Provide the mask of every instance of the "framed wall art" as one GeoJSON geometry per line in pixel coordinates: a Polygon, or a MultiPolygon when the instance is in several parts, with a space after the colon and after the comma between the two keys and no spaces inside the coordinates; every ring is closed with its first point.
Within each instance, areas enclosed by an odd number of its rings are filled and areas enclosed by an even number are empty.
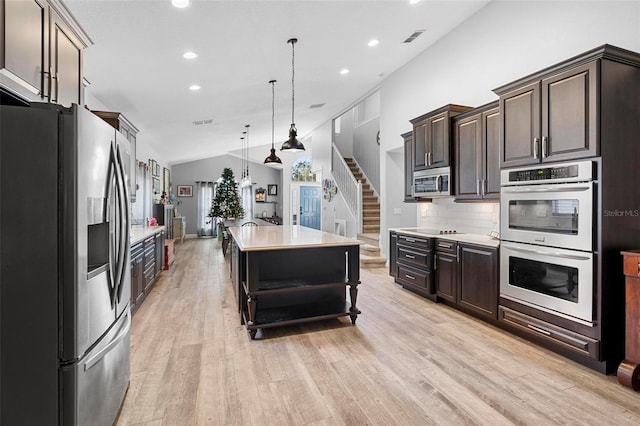
{"type": "Polygon", "coordinates": [[[269,184],[268,187],[268,195],[273,196],[277,196],[278,194],[277,185],[275,184],[269,184]]]}
{"type": "Polygon", "coordinates": [[[178,185],[177,188],[177,196],[182,197],[192,197],[193,195],[192,190],[193,192],[193,186],[191,185],[178,185]]]}

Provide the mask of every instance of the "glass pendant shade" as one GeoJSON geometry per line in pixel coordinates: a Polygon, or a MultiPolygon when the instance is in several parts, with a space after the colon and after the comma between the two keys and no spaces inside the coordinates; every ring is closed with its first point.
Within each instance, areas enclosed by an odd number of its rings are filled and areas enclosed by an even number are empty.
{"type": "Polygon", "coordinates": [[[275,104],[275,97],[274,86],[277,80],[272,80],[268,82],[272,85],[272,136],[271,134],[272,144],[270,154],[264,161],[264,164],[275,166],[281,165],[282,163],[281,159],[276,155],[274,145],[274,126],[275,104]]]}
{"type": "Polygon", "coordinates": [[[293,152],[305,151],[304,145],[297,138],[297,130],[295,126],[294,114],[295,88],[294,82],[295,72],[294,59],[295,61],[295,51],[294,47],[296,42],[299,41],[295,38],[287,40],[287,43],[291,43],[292,47],[292,115],[291,126],[289,132],[289,139],[282,144],[281,150],[293,152]]]}

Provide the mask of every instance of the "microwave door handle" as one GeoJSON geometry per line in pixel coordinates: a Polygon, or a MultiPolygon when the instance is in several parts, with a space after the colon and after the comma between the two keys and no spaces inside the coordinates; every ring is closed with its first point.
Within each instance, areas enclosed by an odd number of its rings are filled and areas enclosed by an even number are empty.
{"type": "Polygon", "coordinates": [[[437,192],[442,192],[442,176],[440,175],[438,175],[436,179],[436,188],[437,192]]]}
{"type": "Polygon", "coordinates": [[[571,255],[556,252],[540,250],[528,249],[510,246],[505,244],[504,247],[514,251],[525,253],[536,254],[547,256],[556,257],[573,260],[590,260],[590,258],[585,256],[571,255]]]}

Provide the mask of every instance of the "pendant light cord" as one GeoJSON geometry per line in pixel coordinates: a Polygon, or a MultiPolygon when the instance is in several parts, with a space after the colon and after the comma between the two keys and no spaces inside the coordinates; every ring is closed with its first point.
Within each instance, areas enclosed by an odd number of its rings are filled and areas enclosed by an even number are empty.
{"type": "Polygon", "coordinates": [[[297,39],[292,39],[288,41],[291,42],[292,48],[292,121],[291,119],[292,124],[295,123],[294,116],[294,111],[295,89],[294,81],[295,75],[295,44],[297,41],[297,39]]]}
{"type": "Polygon", "coordinates": [[[270,82],[272,86],[272,149],[274,149],[274,134],[275,108],[275,90],[274,88],[276,80],[271,80],[270,82]]]}

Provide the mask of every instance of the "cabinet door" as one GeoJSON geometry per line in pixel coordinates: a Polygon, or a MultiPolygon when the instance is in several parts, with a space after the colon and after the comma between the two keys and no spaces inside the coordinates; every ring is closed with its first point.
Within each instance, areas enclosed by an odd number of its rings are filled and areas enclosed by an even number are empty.
{"type": "Polygon", "coordinates": [[[132,295],[131,306],[138,306],[141,302],[143,298],[144,294],[144,265],[142,253],[132,261],[132,278],[131,287],[132,295]]]}
{"type": "Polygon", "coordinates": [[[540,151],[540,83],[538,82],[513,91],[500,97],[501,123],[501,147],[500,164],[501,168],[539,163],[540,151]]]}
{"type": "Polygon", "coordinates": [[[164,242],[165,240],[163,231],[156,234],[155,243],[155,254],[156,272],[156,276],[160,274],[164,267],[164,249],[165,251],[164,242]]]}
{"type": "Polygon", "coordinates": [[[413,172],[414,168],[413,161],[413,138],[411,133],[403,135],[404,139],[404,202],[415,202],[415,198],[413,196],[413,172]]]}
{"type": "Polygon", "coordinates": [[[53,83],[51,101],[67,107],[74,103],[81,105],[82,103],[81,91],[82,83],[82,72],[81,68],[82,60],[82,46],[54,10],[50,10],[51,21],[50,22],[50,59],[53,83]]]}
{"type": "Polygon", "coordinates": [[[389,259],[389,274],[395,278],[397,274],[396,272],[397,254],[396,249],[398,236],[395,232],[390,232],[389,259]]]}
{"type": "Polygon", "coordinates": [[[500,194],[500,112],[499,108],[494,108],[483,113],[482,117],[484,125],[483,130],[483,136],[486,153],[482,167],[484,172],[483,193],[483,198],[494,199],[499,198],[500,194]]]}
{"type": "Polygon", "coordinates": [[[425,122],[415,123],[413,130],[413,170],[423,170],[427,168],[427,126],[425,122]]]}
{"type": "Polygon", "coordinates": [[[594,156],[598,155],[596,128],[597,122],[597,63],[593,62],[542,80],[542,126],[541,153],[542,161],[553,161],[575,159],[594,156]]]}
{"type": "Polygon", "coordinates": [[[497,249],[460,243],[459,245],[460,253],[460,263],[459,290],[458,301],[459,305],[485,316],[489,317],[497,320],[498,293],[498,270],[497,249]]]}
{"type": "Polygon", "coordinates": [[[455,255],[436,252],[435,255],[434,264],[436,284],[436,292],[438,296],[453,302],[456,302],[457,292],[457,259],[455,255]]]}
{"type": "Polygon", "coordinates": [[[481,184],[482,176],[481,169],[483,162],[482,133],[482,117],[480,113],[475,115],[458,120],[454,119],[454,135],[456,158],[456,165],[455,169],[456,177],[456,186],[455,199],[477,199],[481,198],[481,184]]]}
{"type": "Polygon", "coordinates": [[[48,60],[45,41],[48,28],[48,11],[45,1],[31,0],[18,1],[6,0],[0,3],[0,7],[4,7],[4,17],[0,12],[0,18],[4,21],[3,44],[0,48],[1,55],[0,60],[0,82],[32,101],[38,101],[45,96],[45,72],[48,68],[48,60]]]}
{"type": "Polygon", "coordinates": [[[444,112],[428,119],[427,126],[427,140],[428,168],[446,167],[450,165],[450,133],[449,112],[444,112]]]}

